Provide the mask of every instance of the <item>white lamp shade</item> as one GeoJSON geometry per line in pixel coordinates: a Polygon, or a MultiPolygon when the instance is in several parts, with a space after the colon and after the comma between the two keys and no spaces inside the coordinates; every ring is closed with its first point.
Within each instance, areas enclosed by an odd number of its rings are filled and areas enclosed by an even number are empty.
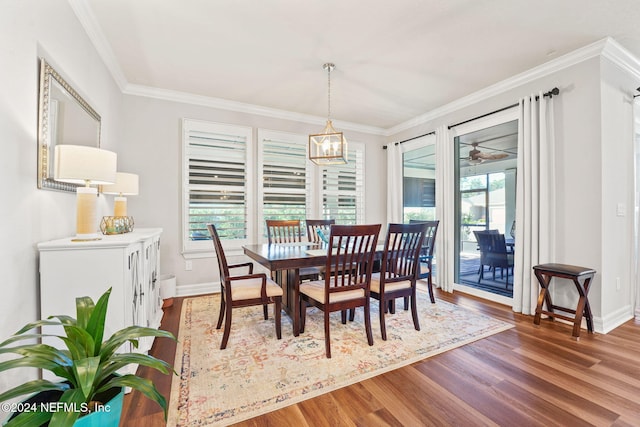
{"type": "Polygon", "coordinates": [[[78,184],[111,184],[116,181],[117,159],[116,153],[89,146],[67,145],[64,144],[55,146],[54,167],[54,175],[55,179],[60,181],[78,184]]]}
{"type": "Polygon", "coordinates": [[[131,195],[137,195],[139,190],[139,178],[137,174],[120,172],[116,172],[116,180],[114,184],[106,185],[102,185],[102,192],[106,194],[131,195]]]}

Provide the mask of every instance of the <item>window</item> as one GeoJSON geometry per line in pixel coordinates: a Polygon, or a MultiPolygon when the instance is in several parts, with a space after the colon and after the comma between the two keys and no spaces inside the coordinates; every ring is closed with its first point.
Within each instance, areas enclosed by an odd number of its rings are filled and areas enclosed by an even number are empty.
{"type": "Polygon", "coordinates": [[[184,119],[183,124],[183,162],[183,195],[184,205],[183,244],[185,252],[212,251],[210,237],[205,225],[215,223],[222,238],[235,241],[234,246],[238,247],[245,243],[251,232],[248,216],[251,205],[250,190],[251,167],[249,154],[252,140],[252,128],[204,122],[184,119]]]}
{"type": "Polygon", "coordinates": [[[334,218],[338,224],[356,224],[364,222],[364,144],[349,142],[349,164],[319,168],[308,160],[307,151],[308,135],[257,129],[257,145],[253,138],[253,129],[249,127],[183,119],[183,252],[193,257],[210,256],[213,250],[206,224],[215,223],[227,250],[233,255],[241,253],[242,244],[266,241],[265,219],[279,219],[334,218]]]}
{"type": "Polygon", "coordinates": [[[362,146],[354,143],[349,143],[348,164],[328,166],[322,169],[322,218],[334,218],[337,224],[361,224],[364,219],[364,151],[362,146]]]}
{"type": "Polygon", "coordinates": [[[263,224],[257,228],[266,236],[266,229],[264,225],[266,219],[298,219],[302,221],[306,220],[308,207],[307,197],[310,187],[310,164],[307,160],[307,141],[305,135],[300,135],[259,129],[258,146],[259,153],[258,158],[259,175],[262,179],[258,197],[261,202],[261,215],[258,215],[258,224],[263,224]]]}

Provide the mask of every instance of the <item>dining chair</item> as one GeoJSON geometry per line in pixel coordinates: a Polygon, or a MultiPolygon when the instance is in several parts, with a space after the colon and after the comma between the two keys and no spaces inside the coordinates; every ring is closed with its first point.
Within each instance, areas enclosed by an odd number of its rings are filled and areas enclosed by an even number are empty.
{"type": "Polygon", "coordinates": [[[514,264],[514,254],[507,250],[504,233],[503,235],[495,230],[486,230],[484,231],[474,231],[480,250],[480,270],[478,284],[484,277],[484,266],[489,266],[493,274],[493,279],[495,282],[495,276],[496,268],[501,268],[501,278],[503,278],[506,269],[506,288],[508,288],[509,270],[513,268],[514,264]]]}
{"type": "Polygon", "coordinates": [[[322,243],[323,241],[319,235],[317,230],[320,230],[327,238],[330,234],[330,230],[331,226],[335,224],[335,219],[326,219],[318,220],[306,219],[306,223],[307,231],[308,241],[314,243],[322,243]]]}
{"type": "Polygon", "coordinates": [[[356,307],[364,307],[365,328],[368,344],[373,345],[370,314],[370,286],[374,256],[381,224],[373,225],[332,225],[330,234],[325,271],[332,271],[321,280],[301,283],[296,294],[300,308],[300,332],[304,333],[307,305],[316,307],[323,311],[324,319],[325,349],[327,358],[331,358],[330,337],[330,314],[337,311],[341,311],[343,324],[346,323],[346,311],[351,310],[354,314],[356,307]]]}
{"type": "MultiPolygon", "coordinates": [[[[379,301],[379,311],[381,335],[383,340],[387,340],[385,317],[387,312],[395,312],[394,303],[395,299],[400,297],[410,300],[412,317],[415,329],[419,331],[420,327],[418,317],[416,297],[416,284],[421,262],[420,255],[425,237],[429,224],[417,222],[412,224],[389,224],[385,241],[380,273],[372,273],[370,292],[370,296],[379,301]]],[[[405,310],[409,309],[405,304],[405,310]]]]}
{"type": "MultiPolygon", "coordinates": [[[[409,224],[422,223],[427,224],[425,235],[420,253],[420,264],[418,272],[418,279],[427,279],[427,285],[431,303],[435,303],[435,299],[433,291],[433,280],[432,276],[433,266],[433,255],[436,241],[436,237],[439,225],[439,220],[430,221],[410,220],[409,224]]],[[[408,302],[405,298],[405,311],[407,308],[408,302]]]]}
{"type": "MultiPolygon", "coordinates": [[[[278,244],[297,243],[302,241],[302,237],[300,220],[265,220],[266,224],[268,241],[269,244],[278,244]]],[[[301,281],[308,280],[317,280],[321,272],[321,269],[316,267],[305,267],[299,269],[299,277],[301,281]]]]}
{"type": "Polygon", "coordinates": [[[226,348],[230,332],[233,308],[262,305],[264,309],[264,319],[268,320],[267,304],[274,303],[274,314],[277,339],[281,339],[281,312],[283,291],[281,287],[263,273],[253,273],[253,266],[252,262],[230,265],[228,264],[220,238],[215,226],[209,223],[207,227],[212,238],[216,253],[220,272],[221,294],[221,302],[219,316],[216,329],[220,329],[224,320],[225,322],[223,336],[220,349],[226,348]],[[241,268],[247,268],[247,274],[231,276],[230,271],[241,268]]]}

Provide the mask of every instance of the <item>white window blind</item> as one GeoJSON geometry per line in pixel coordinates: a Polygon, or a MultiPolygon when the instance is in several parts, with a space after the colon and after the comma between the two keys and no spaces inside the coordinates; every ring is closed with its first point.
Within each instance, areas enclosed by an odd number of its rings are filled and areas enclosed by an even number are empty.
{"type": "Polygon", "coordinates": [[[266,236],[265,219],[298,219],[304,222],[307,215],[308,197],[310,187],[306,147],[306,136],[266,130],[260,130],[258,135],[259,147],[258,167],[261,180],[259,199],[261,206],[258,230],[262,230],[266,236]]]}
{"type": "Polygon", "coordinates": [[[334,218],[337,224],[362,224],[364,217],[364,148],[361,144],[349,143],[348,163],[344,165],[334,165],[323,168],[322,172],[323,218],[334,218]]]}
{"type": "Polygon", "coordinates": [[[252,138],[252,129],[247,127],[218,124],[185,119],[183,122],[184,158],[184,209],[185,214],[183,243],[185,252],[193,251],[212,250],[207,224],[214,223],[222,239],[237,241],[238,246],[245,242],[249,234],[248,225],[248,215],[249,171],[248,153],[252,138]]]}

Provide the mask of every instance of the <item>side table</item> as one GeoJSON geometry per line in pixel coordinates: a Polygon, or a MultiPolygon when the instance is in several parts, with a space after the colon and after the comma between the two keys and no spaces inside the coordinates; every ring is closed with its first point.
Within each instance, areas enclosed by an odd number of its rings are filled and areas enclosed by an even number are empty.
{"type": "Polygon", "coordinates": [[[573,322],[572,338],[579,340],[582,317],[585,317],[589,334],[593,332],[593,318],[588,299],[588,294],[590,283],[596,272],[595,270],[589,268],[563,264],[548,263],[534,266],[533,269],[541,287],[534,318],[534,324],[539,326],[541,318],[541,314],[547,314],[551,319],[558,318],[573,322]],[[575,310],[570,308],[553,305],[549,291],[550,282],[553,277],[571,280],[574,284],[579,294],[577,306],[575,310]],[[554,310],[559,310],[564,312],[573,314],[573,317],[556,313],[554,310]],[[543,310],[543,305],[546,301],[547,310],[543,310]]]}

